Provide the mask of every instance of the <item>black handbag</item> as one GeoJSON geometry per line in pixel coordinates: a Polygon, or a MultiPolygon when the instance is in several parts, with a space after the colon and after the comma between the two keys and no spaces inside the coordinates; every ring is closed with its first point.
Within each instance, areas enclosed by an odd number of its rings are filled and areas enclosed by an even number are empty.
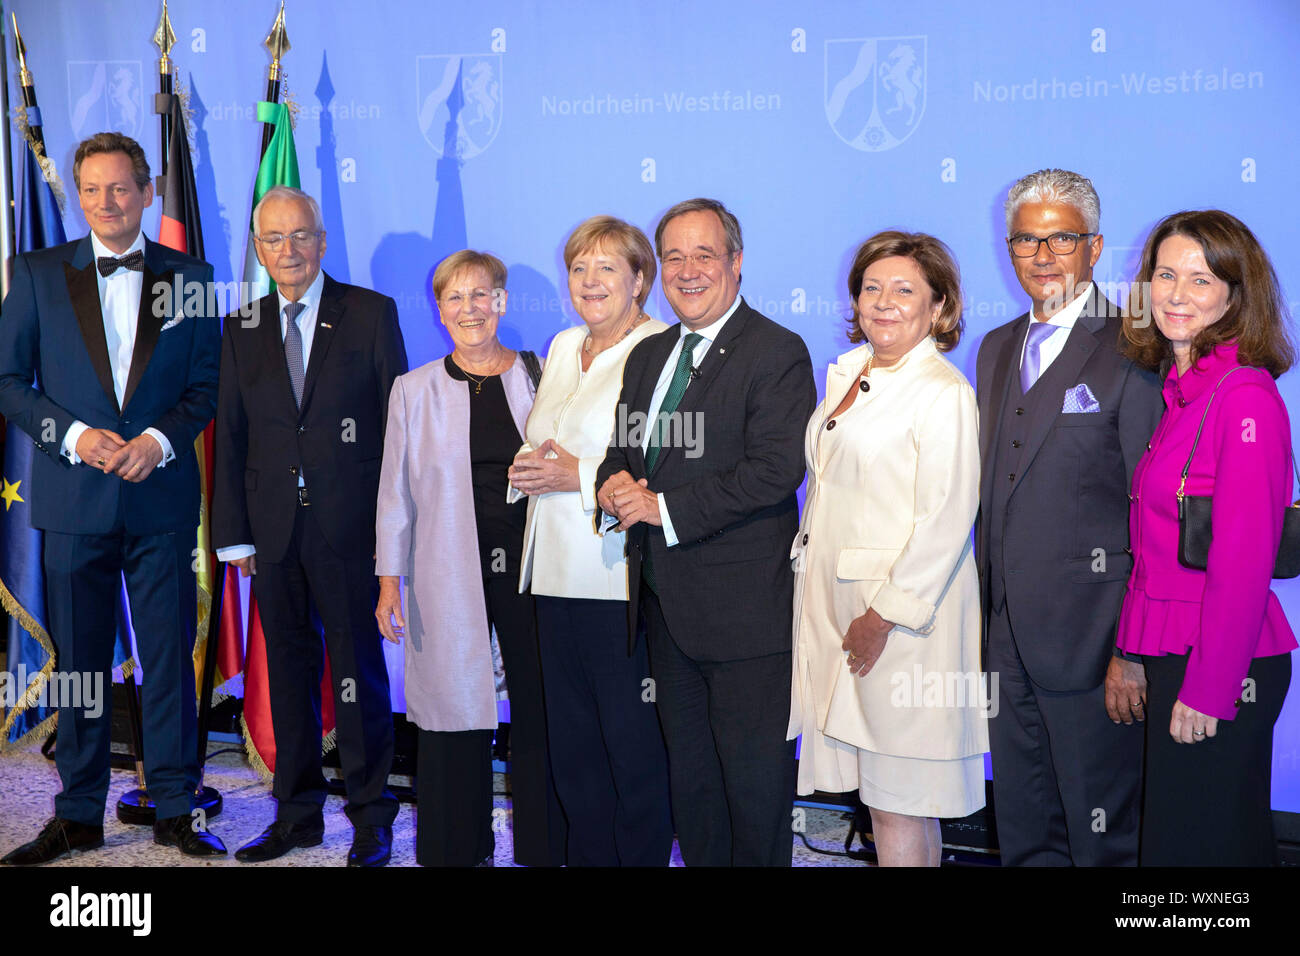
{"type": "MultiPolygon", "coordinates": [[[[1178,561],[1184,567],[1195,570],[1206,570],[1212,534],[1212,496],[1185,495],[1183,490],[1210,406],[1225,378],[1243,366],[1239,366],[1226,372],[1216,385],[1200,421],[1191,451],[1182,471],[1177,493],[1179,528],[1178,561]]],[[[1284,508],[1282,535],[1272,577],[1286,579],[1300,576],[1300,501],[1284,508]]],[[[1299,483],[1300,475],[1293,452],[1292,462],[1299,483]]]]}

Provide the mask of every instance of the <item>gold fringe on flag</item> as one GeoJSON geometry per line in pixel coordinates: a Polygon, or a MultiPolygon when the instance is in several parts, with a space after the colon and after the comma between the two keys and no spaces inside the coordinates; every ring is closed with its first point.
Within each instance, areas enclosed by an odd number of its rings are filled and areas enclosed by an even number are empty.
{"type": "Polygon", "coordinates": [[[55,666],[55,649],[48,633],[15,598],[4,583],[0,580],[0,602],[8,614],[16,620],[40,645],[47,654],[47,661],[40,671],[33,677],[23,696],[15,701],[15,706],[9,711],[0,730],[0,753],[18,750],[49,736],[57,726],[57,711],[12,743],[8,743],[8,735],[19,715],[38,703],[40,692],[48,682],[55,666]]]}
{"type": "Polygon", "coordinates": [[[61,215],[65,214],[66,200],[65,190],[53,161],[46,155],[43,147],[31,131],[26,106],[20,105],[14,108],[14,121],[33,153],[42,171],[43,177],[51,189],[59,209],[61,215]]]}

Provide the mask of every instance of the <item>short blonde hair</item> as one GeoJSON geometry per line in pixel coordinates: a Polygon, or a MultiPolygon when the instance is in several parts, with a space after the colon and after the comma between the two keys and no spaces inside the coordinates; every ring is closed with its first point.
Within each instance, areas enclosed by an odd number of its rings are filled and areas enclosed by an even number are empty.
{"type": "Polygon", "coordinates": [[[507,268],[500,259],[489,253],[466,249],[454,253],[448,256],[439,263],[434,272],[432,286],[435,300],[441,299],[442,293],[455,275],[470,269],[481,268],[490,274],[494,289],[504,289],[507,281],[507,268]]]}
{"type": "Polygon", "coordinates": [[[598,215],[588,219],[575,228],[566,241],[563,254],[566,270],[572,267],[573,260],[582,254],[601,247],[623,259],[634,273],[642,275],[642,288],[636,300],[638,308],[642,308],[649,296],[657,273],[657,267],[653,249],[648,239],[640,229],[620,219],[606,215],[598,215]]]}

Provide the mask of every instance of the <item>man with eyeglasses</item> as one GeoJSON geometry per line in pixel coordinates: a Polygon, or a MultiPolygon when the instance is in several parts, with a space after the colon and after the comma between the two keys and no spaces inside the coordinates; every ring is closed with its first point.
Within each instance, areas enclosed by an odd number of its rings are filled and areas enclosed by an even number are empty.
{"type": "Polygon", "coordinates": [[[235,313],[225,320],[216,424],[212,538],[219,558],[250,574],[264,632],[276,753],[273,792],[278,804],[275,822],[235,854],[241,862],[261,862],[323,841],[325,785],[321,770],[320,686],[323,666],[321,626],[332,675],[339,755],[347,794],[346,812],[355,827],[348,866],[383,866],[389,861],[397,802],[386,786],[394,745],[388,676],[374,610],[379,592],[374,560],[376,503],[389,392],[396,377],[408,368],[394,300],[372,291],[334,281],[319,266],[327,245],[318,203],[301,190],[278,185],[267,191],[254,210],[256,253],[277,288],[254,305],[251,319],[235,313]]]}
{"type": "Polygon", "coordinates": [[[1090,181],[1074,172],[1046,168],[1024,177],[1011,187],[1005,204],[1008,254],[1019,282],[1031,300],[1032,310],[987,334],[978,352],[977,379],[982,455],[981,508],[975,536],[985,621],[985,669],[996,677],[997,707],[990,720],[994,803],[1002,865],[1136,865],[1146,683],[1140,661],[1115,650],[1116,625],[1132,559],[1127,545],[1130,479],[1164,408],[1158,380],[1119,354],[1120,312],[1092,283],[1092,271],[1102,251],[1098,197],[1090,181]]]}
{"type": "Polygon", "coordinates": [[[627,531],[630,641],[638,640],[638,610],[646,628],[653,689],[669,755],[670,789],[679,846],[687,866],[791,865],[791,816],[795,772],[793,742],[785,739],[790,704],[793,580],[788,551],[799,524],[795,491],[804,478],[803,434],[817,399],[809,355],[800,337],[749,308],[739,293],[743,247],[739,222],[719,201],[695,198],[673,206],[661,219],[655,237],[664,294],[681,323],[640,342],[625,363],[618,421],[646,420],[645,430],[618,430],[596,477],[599,512],[627,531]]]}

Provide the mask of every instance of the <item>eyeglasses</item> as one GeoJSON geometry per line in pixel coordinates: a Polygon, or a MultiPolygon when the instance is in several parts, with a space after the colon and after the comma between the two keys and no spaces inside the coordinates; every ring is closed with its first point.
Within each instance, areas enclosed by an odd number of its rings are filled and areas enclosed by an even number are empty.
{"type": "Polygon", "coordinates": [[[1056,255],[1068,255],[1075,251],[1079,240],[1094,237],[1097,233],[1081,233],[1059,232],[1043,238],[1028,234],[1019,234],[1009,237],[1007,241],[1012,254],[1019,258],[1031,258],[1036,256],[1042,243],[1046,243],[1050,251],[1056,255]]]}
{"type": "Polygon", "coordinates": [[[439,303],[448,307],[459,306],[463,300],[469,299],[474,306],[486,306],[494,297],[493,291],[480,288],[472,289],[456,290],[444,289],[442,296],[438,299],[439,303]]]}
{"type": "Polygon", "coordinates": [[[315,231],[300,230],[288,235],[276,233],[267,234],[256,238],[266,249],[273,252],[279,250],[286,239],[289,239],[294,247],[301,249],[310,247],[322,233],[315,231]]]}
{"type": "Polygon", "coordinates": [[[672,255],[662,259],[663,271],[675,273],[681,270],[689,262],[693,262],[699,270],[709,270],[718,262],[731,256],[731,252],[721,256],[708,253],[702,253],[695,255],[672,255]]]}

